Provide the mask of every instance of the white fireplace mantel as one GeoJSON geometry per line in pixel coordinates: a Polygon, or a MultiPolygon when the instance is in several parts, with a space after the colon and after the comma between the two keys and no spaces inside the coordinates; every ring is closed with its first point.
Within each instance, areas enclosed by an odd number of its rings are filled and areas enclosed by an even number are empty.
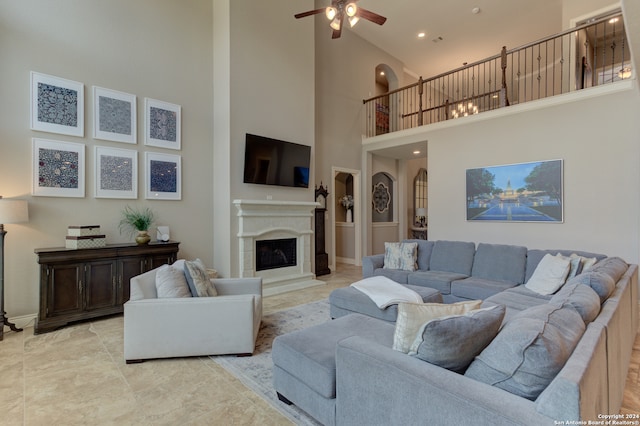
{"type": "Polygon", "coordinates": [[[270,200],[234,200],[233,203],[238,211],[238,228],[237,237],[239,241],[239,267],[240,277],[263,277],[263,294],[266,296],[309,287],[326,283],[315,279],[315,275],[311,270],[312,246],[311,242],[313,233],[312,224],[314,210],[319,204],[314,202],[278,201],[270,200]],[[297,256],[297,262],[295,266],[291,266],[268,270],[256,271],[255,251],[256,241],[282,238],[296,238],[297,256]]]}

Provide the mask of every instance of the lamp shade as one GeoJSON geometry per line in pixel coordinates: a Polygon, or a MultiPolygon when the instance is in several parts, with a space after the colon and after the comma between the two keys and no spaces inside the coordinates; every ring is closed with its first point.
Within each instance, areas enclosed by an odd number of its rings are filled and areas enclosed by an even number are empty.
{"type": "Polygon", "coordinates": [[[419,217],[426,217],[427,211],[426,213],[426,208],[416,208],[416,216],[419,217]]]}
{"type": "Polygon", "coordinates": [[[14,199],[5,199],[0,197],[0,224],[19,223],[28,221],[28,204],[26,200],[14,199]]]}

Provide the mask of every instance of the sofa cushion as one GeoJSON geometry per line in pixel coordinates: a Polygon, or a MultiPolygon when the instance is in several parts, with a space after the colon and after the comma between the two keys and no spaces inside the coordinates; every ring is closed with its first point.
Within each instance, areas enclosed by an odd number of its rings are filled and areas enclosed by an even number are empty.
{"type": "Polygon", "coordinates": [[[617,282],[628,269],[628,265],[625,261],[618,257],[608,257],[598,262],[592,267],[587,271],[592,272],[596,272],[603,273],[608,275],[612,278],[614,282],[617,282]]]}
{"type": "Polygon", "coordinates": [[[514,283],[477,278],[472,276],[461,280],[456,280],[451,283],[451,294],[462,298],[471,299],[481,299],[483,300],[514,286],[514,283]]]}
{"type": "Polygon", "coordinates": [[[435,242],[431,256],[429,268],[435,271],[452,272],[465,275],[470,277],[472,268],[475,251],[475,245],[473,242],[451,241],[439,240],[435,242]]]}
{"type": "Polygon", "coordinates": [[[453,371],[464,371],[473,360],[494,338],[498,332],[505,314],[505,305],[497,305],[488,308],[472,310],[462,315],[452,315],[431,320],[421,326],[408,354],[428,362],[453,371]]]}
{"type": "Polygon", "coordinates": [[[384,269],[389,269],[411,271],[415,271],[417,268],[417,243],[406,243],[402,242],[400,243],[384,242],[385,248],[384,269]]]}
{"type": "Polygon", "coordinates": [[[155,283],[158,298],[175,298],[190,297],[192,296],[188,286],[184,271],[173,266],[165,264],[161,266],[156,270],[155,283]]]}
{"type": "Polygon", "coordinates": [[[548,303],[552,296],[544,296],[527,289],[524,285],[519,285],[496,294],[484,300],[482,304],[482,308],[497,305],[506,305],[506,311],[503,323],[510,321],[516,314],[531,307],[548,303]]]}
{"type": "Polygon", "coordinates": [[[407,283],[411,285],[428,287],[436,289],[442,294],[451,294],[451,282],[469,277],[468,275],[452,272],[429,270],[431,271],[416,271],[407,275],[407,283]]]}
{"type": "Polygon", "coordinates": [[[493,244],[479,243],[474,256],[471,276],[488,280],[503,281],[515,284],[522,284],[524,280],[526,261],[527,248],[522,246],[493,244]]]}
{"type": "Polygon", "coordinates": [[[580,314],[586,325],[597,317],[600,311],[600,300],[598,294],[590,287],[577,282],[573,282],[562,287],[551,299],[549,303],[556,304],[560,306],[571,306],[580,314]]]}
{"type": "Polygon", "coordinates": [[[417,243],[417,269],[425,271],[429,269],[430,258],[433,250],[434,242],[429,240],[411,239],[407,239],[402,242],[417,243]]]}
{"type": "Polygon", "coordinates": [[[570,280],[569,280],[567,284],[576,282],[590,287],[598,294],[601,305],[611,294],[615,288],[615,282],[611,276],[602,272],[594,272],[590,271],[578,275],[570,280]]]}
{"type": "Polygon", "coordinates": [[[525,285],[528,289],[544,295],[554,294],[565,282],[571,266],[569,258],[554,256],[550,254],[546,254],[537,266],[533,274],[525,285]]]}
{"type": "Polygon", "coordinates": [[[217,292],[214,286],[209,279],[203,264],[198,258],[194,261],[184,261],[185,275],[186,279],[193,297],[212,297],[217,296],[217,292]]]}
{"type": "Polygon", "coordinates": [[[535,400],[562,368],[570,356],[585,330],[585,324],[575,309],[568,307],[561,307],[550,303],[533,307],[519,313],[506,323],[496,337],[476,358],[465,372],[465,376],[486,383],[531,400],[535,400]]]}
{"type": "Polygon", "coordinates": [[[408,278],[413,272],[401,270],[391,269],[379,268],[374,270],[373,276],[383,276],[388,278],[396,282],[401,284],[405,284],[408,282],[408,278]]]}
{"type": "Polygon", "coordinates": [[[351,314],[340,318],[300,330],[281,335],[274,339],[272,350],[272,358],[274,366],[278,366],[320,395],[325,398],[335,398],[336,392],[336,358],[335,354],[337,342],[352,336],[359,336],[376,342],[390,348],[393,340],[394,327],[392,324],[360,314],[351,314]]]}
{"type": "MultiPolygon", "coordinates": [[[[329,294],[330,310],[330,314],[332,318],[337,318],[352,313],[359,313],[390,322],[396,322],[398,310],[397,304],[391,305],[384,309],[380,309],[371,299],[370,297],[355,288],[350,286],[335,289],[329,294]]],[[[405,285],[408,288],[414,291],[420,295],[423,302],[436,303],[442,303],[442,295],[436,290],[428,287],[405,285]]]]}
{"type": "Polygon", "coordinates": [[[415,303],[399,303],[393,343],[393,349],[404,353],[408,353],[411,346],[416,337],[421,326],[425,323],[433,319],[445,316],[463,314],[469,311],[480,307],[481,301],[477,300],[475,301],[467,301],[450,304],[430,303],[417,304],[415,303]]]}

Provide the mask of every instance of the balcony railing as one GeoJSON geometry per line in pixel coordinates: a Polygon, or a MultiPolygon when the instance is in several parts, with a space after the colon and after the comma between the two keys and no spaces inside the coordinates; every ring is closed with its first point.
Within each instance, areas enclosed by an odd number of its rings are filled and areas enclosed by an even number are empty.
{"type": "Polygon", "coordinates": [[[617,12],[588,22],[556,35],[510,50],[503,47],[500,53],[494,56],[427,79],[419,78],[418,82],[393,91],[364,100],[366,120],[364,134],[369,137],[430,124],[583,89],[615,82],[631,77],[630,53],[621,13],[617,12]]]}

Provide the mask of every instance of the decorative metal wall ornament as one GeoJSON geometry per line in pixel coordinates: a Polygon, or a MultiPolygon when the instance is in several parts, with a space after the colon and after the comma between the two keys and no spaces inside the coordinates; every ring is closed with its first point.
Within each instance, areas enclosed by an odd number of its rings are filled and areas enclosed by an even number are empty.
{"type": "Polygon", "coordinates": [[[378,213],[382,213],[388,210],[391,199],[391,195],[388,186],[382,182],[378,182],[374,187],[372,194],[372,203],[374,208],[378,213]]]}

